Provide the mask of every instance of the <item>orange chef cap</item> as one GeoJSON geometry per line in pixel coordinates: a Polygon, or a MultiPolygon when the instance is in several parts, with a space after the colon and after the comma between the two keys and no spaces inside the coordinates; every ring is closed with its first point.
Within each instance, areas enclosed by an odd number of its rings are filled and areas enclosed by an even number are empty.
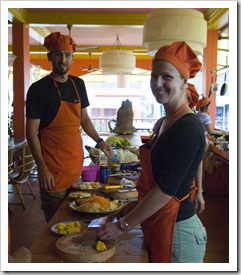
{"type": "Polygon", "coordinates": [[[50,34],[46,37],[45,36],[44,45],[50,52],[53,51],[66,51],[75,52],[76,48],[76,44],[73,39],[69,36],[63,35],[59,32],[55,32],[50,34]]]}
{"type": "Polygon", "coordinates": [[[153,59],[153,63],[154,62],[158,60],[162,60],[170,63],[183,75],[186,80],[190,78],[193,78],[201,68],[202,64],[201,63],[194,52],[189,46],[186,42],[182,41],[178,42],[174,42],[173,44],[164,46],[159,49],[155,55],[153,59]]]}
{"type": "Polygon", "coordinates": [[[207,97],[202,97],[199,101],[197,105],[196,106],[196,110],[200,110],[198,109],[202,108],[211,102],[210,99],[206,98],[207,97]]]}
{"type": "Polygon", "coordinates": [[[199,101],[199,95],[194,85],[190,83],[188,83],[188,86],[186,90],[186,95],[189,99],[190,100],[189,105],[189,106],[191,109],[196,106],[199,101]]]}

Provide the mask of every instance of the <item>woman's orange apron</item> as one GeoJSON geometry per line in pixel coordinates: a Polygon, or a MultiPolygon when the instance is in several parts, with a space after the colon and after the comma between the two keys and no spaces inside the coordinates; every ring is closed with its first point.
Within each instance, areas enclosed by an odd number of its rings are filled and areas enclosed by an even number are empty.
{"type": "Polygon", "coordinates": [[[197,186],[196,179],[194,179],[191,187],[191,191],[190,196],[193,202],[195,202],[197,191],[198,190],[197,186]]]}
{"type": "MultiPolygon", "coordinates": [[[[153,263],[171,263],[172,259],[172,245],[173,241],[174,229],[179,208],[180,202],[186,199],[190,194],[188,194],[180,200],[178,198],[174,197],[163,207],[158,211],[150,217],[143,222],[141,224],[144,235],[144,238],[147,246],[149,257],[149,261],[153,263]]],[[[142,171],[139,178],[137,182],[138,201],[141,201],[150,190],[157,184],[154,178],[152,170],[151,155],[151,149],[147,148],[146,144],[140,147],[140,156],[142,171]]],[[[180,111],[177,112],[180,114],[180,111]]],[[[177,115],[175,118],[177,119],[177,115]]]]}
{"type": "Polygon", "coordinates": [[[51,173],[54,175],[55,187],[48,192],[57,192],[69,189],[79,178],[82,170],[84,157],[82,139],[80,132],[81,114],[81,103],[78,92],[73,80],[70,78],[75,90],[79,103],[73,103],[62,100],[60,92],[54,78],[53,80],[60,98],[60,106],[57,114],[51,123],[46,127],[40,131],[40,140],[42,149],[42,153],[46,164],[51,173]]]}

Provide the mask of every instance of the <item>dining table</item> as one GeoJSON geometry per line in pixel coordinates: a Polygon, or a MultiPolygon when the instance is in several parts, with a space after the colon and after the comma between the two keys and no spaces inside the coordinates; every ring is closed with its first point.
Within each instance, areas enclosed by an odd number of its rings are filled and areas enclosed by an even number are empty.
{"type": "MultiPolygon", "coordinates": [[[[67,196],[57,211],[42,232],[37,238],[32,245],[30,249],[32,256],[32,263],[63,263],[70,262],[65,260],[58,256],[56,242],[64,235],[60,235],[52,230],[52,229],[56,224],[67,221],[75,221],[77,220],[87,225],[88,226],[92,220],[106,216],[106,214],[87,213],[83,213],[73,210],[69,205],[73,199],[69,196],[67,196]]],[[[115,254],[110,257],[102,262],[109,263],[148,263],[148,254],[145,246],[142,229],[139,225],[134,228],[128,232],[122,235],[116,242],[116,250],[115,254]]],[[[134,202],[124,202],[122,208],[110,214],[112,217],[118,217],[118,213],[119,215],[123,209],[128,209],[129,205],[134,202]]],[[[87,228],[87,232],[96,230],[96,228],[87,228]]]]}

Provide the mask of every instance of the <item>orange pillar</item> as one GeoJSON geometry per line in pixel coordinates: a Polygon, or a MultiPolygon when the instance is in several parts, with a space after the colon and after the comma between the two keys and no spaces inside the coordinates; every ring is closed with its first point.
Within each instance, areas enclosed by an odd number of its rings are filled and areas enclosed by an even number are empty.
{"type": "MultiPolygon", "coordinates": [[[[218,31],[210,30],[208,30],[207,35],[207,45],[205,49],[204,48],[203,61],[203,93],[205,97],[209,97],[209,92],[212,84],[214,84],[216,80],[216,73],[211,74],[210,72],[217,69],[217,63],[218,35],[218,31]]],[[[213,92],[210,98],[211,102],[210,114],[213,126],[214,128],[215,126],[216,110],[216,92],[213,92]]]]}
{"type": "Polygon", "coordinates": [[[13,54],[17,56],[13,66],[13,89],[14,93],[13,98],[13,111],[14,113],[13,120],[14,138],[25,138],[25,104],[26,94],[30,84],[30,69],[29,46],[29,31],[27,27],[23,23],[19,22],[13,22],[12,34],[13,44],[13,54]]]}

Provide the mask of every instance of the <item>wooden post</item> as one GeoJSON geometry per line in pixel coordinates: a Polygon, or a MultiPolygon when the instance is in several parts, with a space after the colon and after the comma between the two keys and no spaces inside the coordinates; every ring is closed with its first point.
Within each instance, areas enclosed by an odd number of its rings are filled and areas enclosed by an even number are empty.
{"type": "MultiPolygon", "coordinates": [[[[205,49],[204,48],[203,61],[203,93],[205,97],[208,97],[211,85],[215,83],[216,77],[216,73],[211,74],[210,72],[217,69],[217,65],[218,39],[218,31],[210,30],[208,30],[207,35],[207,45],[205,49]]],[[[213,93],[210,98],[211,102],[210,115],[212,121],[213,127],[214,128],[215,128],[216,108],[216,92],[213,92],[213,93]]]]}
{"type": "Polygon", "coordinates": [[[27,27],[23,23],[14,21],[12,30],[13,30],[12,36],[13,40],[13,54],[17,56],[13,66],[13,94],[14,92],[13,101],[13,111],[14,113],[13,120],[14,138],[25,138],[26,134],[25,133],[25,106],[26,94],[30,84],[30,69],[29,46],[29,31],[27,27]]]}

